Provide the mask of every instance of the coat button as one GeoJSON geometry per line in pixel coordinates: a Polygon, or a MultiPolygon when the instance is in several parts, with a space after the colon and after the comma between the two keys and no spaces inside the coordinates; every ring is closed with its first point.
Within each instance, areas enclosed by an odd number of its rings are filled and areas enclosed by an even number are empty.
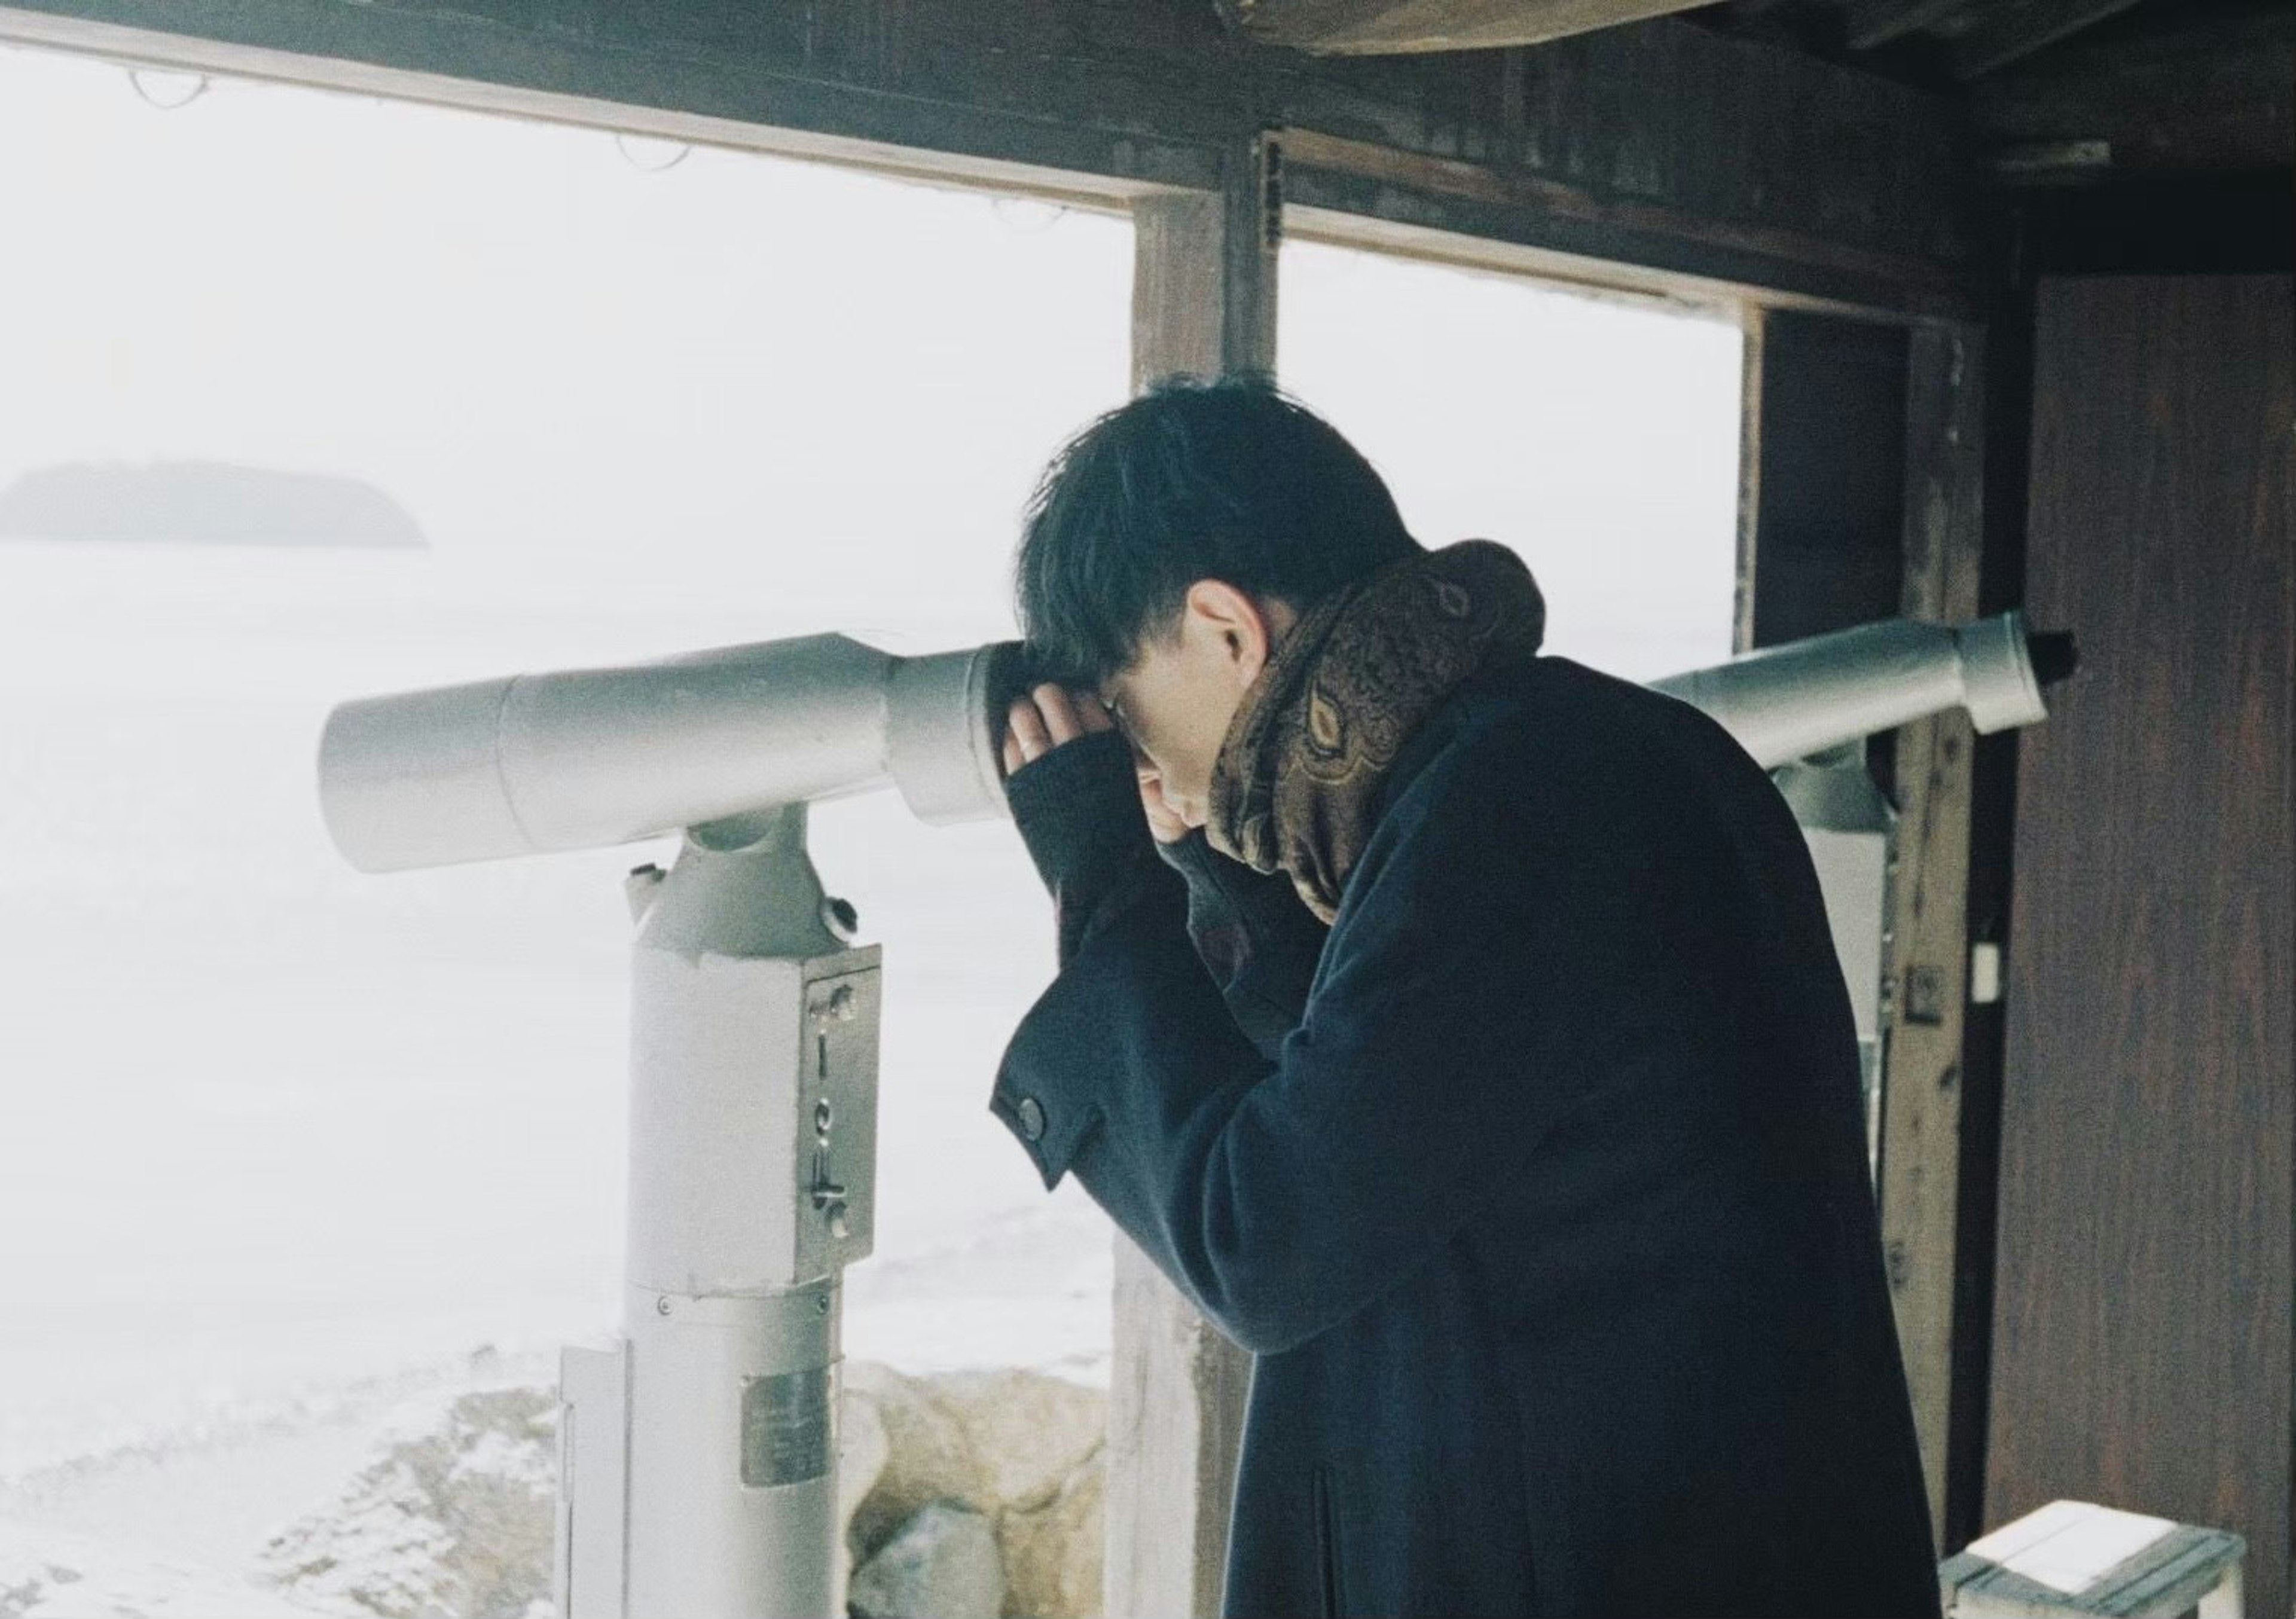
{"type": "Polygon", "coordinates": [[[1046,1121],[1043,1109],[1035,1098],[1029,1097],[1020,1100],[1017,1111],[1021,1130],[1025,1138],[1031,1142],[1040,1140],[1044,1132],[1046,1121]]]}

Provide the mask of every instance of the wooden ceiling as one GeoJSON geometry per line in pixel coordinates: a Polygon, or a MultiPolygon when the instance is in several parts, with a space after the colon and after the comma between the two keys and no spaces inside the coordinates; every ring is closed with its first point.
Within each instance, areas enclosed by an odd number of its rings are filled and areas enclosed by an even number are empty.
{"type": "Polygon", "coordinates": [[[1528,45],[1675,12],[1719,33],[1774,42],[1952,98],[1966,106],[1988,170],[2002,183],[2045,184],[2109,176],[2229,174],[2296,167],[2296,0],[1217,0],[1231,24],[1251,37],[1320,54],[1366,55],[1528,45]]]}
{"type": "Polygon", "coordinates": [[[2165,177],[2286,169],[2296,165],[2296,4],[2288,0],[1728,0],[1693,13],[1693,19],[1733,33],[1781,39],[1818,54],[1957,97],[1966,105],[1993,176],[2005,183],[2043,184],[2120,176],[2165,177]]]}
{"type": "MultiPolygon", "coordinates": [[[[2116,19],[2125,32],[2130,13],[2143,12],[2140,32],[2194,12],[2190,0],[1726,0],[1704,9],[1703,16],[1733,31],[1782,34],[1812,48],[1944,82],[1968,83],[2038,61],[2064,47],[2111,34],[2116,19]]],[[[2257,12],[2276,8],[2252,3],[2240,9],[2257,12]]]]}

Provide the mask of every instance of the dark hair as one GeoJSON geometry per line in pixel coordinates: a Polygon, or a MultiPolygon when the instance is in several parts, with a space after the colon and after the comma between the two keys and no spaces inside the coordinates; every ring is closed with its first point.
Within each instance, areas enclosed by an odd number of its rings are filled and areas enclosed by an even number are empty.
{"type": "Polygon", "coordinates": [[[1421,549],[1405,527],[1389,489],[1365,458],[1330,425],[1266,381],[1179,380],[1161,384],[1090,423],[1054,455],[1029,503],[1015,563],[1016,608],[1033,661],[1042,676],[1092,685],[1128,665],[1144,640],[1176,619],[1190,584],[1209,577],[1304,609],[1333,590],[1421,549]]]}

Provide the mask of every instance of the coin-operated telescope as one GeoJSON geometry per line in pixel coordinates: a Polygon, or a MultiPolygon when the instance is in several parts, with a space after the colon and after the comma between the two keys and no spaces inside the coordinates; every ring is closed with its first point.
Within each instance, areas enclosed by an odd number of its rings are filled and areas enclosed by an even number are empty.
{"type": "MultiPolygon", "coordinates": [[[[827,1619],[844,1611],[835,1486],[840,1280],[872,1247],[881,956],[854,943],[851,910],[827,897],[804,846],[808,803],[890,785],[922,820],[942,823],[1002,814],[1001,717],[1024,680],[1010,644],[906,659],[830,634],[702,652],[633,666],[528,675],[343,703],[328,719],[318,760],[323,812],[337,846],[359,869],[377,872],[603,846],[683,831],[673,868],[639,867],[627,884],[636,922],[625,1314],[616,1347],[564,1351],[556,1601],[565,1619],[827,1619]]],[[[1717,716],[1765,765],[1777,765],[1930,714],[1964,706],[1981,732],[2043,718],[2036,665],[2057,655],[2010,615],[1963,628],[1890,622],[1779,648],[1659,683],[1717,716]]]]}

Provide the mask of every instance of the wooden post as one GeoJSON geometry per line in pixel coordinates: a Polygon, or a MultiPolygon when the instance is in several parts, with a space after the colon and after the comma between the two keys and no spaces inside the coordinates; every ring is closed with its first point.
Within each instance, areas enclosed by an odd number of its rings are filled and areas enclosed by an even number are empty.
{"type": "Polygon", "coordinates": [[[1741,445],[1737,512],[1736,557],[1733,614],[1732,652],[1743,653],[1756,648],[1756,576],[1761,516],[1762,425],[1765,368],[1766,312],[1760,306],[1748,306],[1742,314],[1742,347],[1740,424],[1741,445]]]}
{"type": "MultiPolygon", "coordinates": [[[[1219,1613],[1235,1469],[1251,1358],[1201,1319],[1131,1242],[1119,1234],[1117,1240],[1105,1541],[1104,1611],[1110,1619],[1177,1619],[1219,1613]]],[[[1258,135],[1233,149],[1223,193],[1172,192],[1136,201],[1132,379],[1136,390],[1166,376],[1273,372],[1276,200],[1272,143],[1258,135]]]]}
{"type": "MultiPolygon", "coordinates": [[[[1879,1173],[1880,1211],[1891,1290],[1935,1526],[1943,1535],[1950,1407],[1960,1162],[1961,1071],[1968,955],[1967,906],[1972,735],[1967,715],[1957,710],[1899,730],[1895,768],[1900,808],[1892,927],[1894,970],[1887,1020],[1879,1173]]],[[[1982,339],[1977,328],[1942,324],[1915,328],[1908,342],[1903,613],[1912,617],[1959,624],[1977,616],[1981,551],[1982,339]]]]}

